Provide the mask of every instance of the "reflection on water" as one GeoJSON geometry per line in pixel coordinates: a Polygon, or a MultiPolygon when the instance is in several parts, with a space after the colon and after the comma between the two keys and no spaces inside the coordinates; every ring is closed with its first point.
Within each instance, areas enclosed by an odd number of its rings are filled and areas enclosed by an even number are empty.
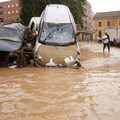
{"type": "Polygon", "coordinates": [[[107,53],[103,54],[102,52],[102,48],[100,44],[86,44],[81,43],[81,63],[84,69],[54,68],[42,68],[30,67],[18,69],[16,68],[12,69],[8,68],[0,68],[0,120],[120,120],[120,77],[120,56],[119,49],[113,47],[110,54],[107,53]]]}

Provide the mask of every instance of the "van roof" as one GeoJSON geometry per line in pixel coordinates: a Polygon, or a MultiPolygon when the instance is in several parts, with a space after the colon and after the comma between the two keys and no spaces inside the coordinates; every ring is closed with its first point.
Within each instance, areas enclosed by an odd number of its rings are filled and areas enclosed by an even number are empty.
{"type": "Polygon", "coordinates": [[[31,20],[32,20],[37,24],[41,23],[40,22],[40,17],[32,17],[31,20]]]}
{"type": "Polygon", "coordinates": [[[71,23],[71,19],[72,15],[68,7],[64,5],[58,4],[50,4],[46,6],[44,13],[45,15],[44,22],[55,23],[71,23]]]}

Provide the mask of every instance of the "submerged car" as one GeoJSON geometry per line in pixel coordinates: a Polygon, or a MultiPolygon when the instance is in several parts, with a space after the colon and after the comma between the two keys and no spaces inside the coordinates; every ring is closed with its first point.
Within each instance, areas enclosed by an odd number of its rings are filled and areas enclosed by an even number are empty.
{"type": "Polygon", "coordinates": [[[46,67],[47,66],[49,67],[54,66],[65,67],[63,66],[76,67],[74,66],[79,67],[80,65],[80,51],[79,46],[77,42],[77,40],[76,33],[77,35],[76,29],[76,25],[74,21],[74,19],[68,7],[64,5],[56,4],[49,4],[51,5],[47,5],[45,9],[42,13],[40,17],[41,17],[40,21],[39,32],[36,40],[36,44],[34,50],[34,55],[35,65],[39,67],[42,66],[46,67]]]}
{"type": "Polygon", "coordinates": [[[21,64],[22,60],[23,60],[23,56],[25,56],[20,52],[24,52],[20,49],[22,49],[24,44],[24,38],[23,40],[24,34],[24,30],[25,32],[26,27],[19,23],[11,23],[13,24],[8,24],[1,27],[0,28],[0,66],[8,66],[10,64],[21,64]]]}
{"type": "Polygon", "coordinates": [[[24,30],[24,26],[19,23],[16,23],[12,24],[8,24],[1,27],[0,28],[0,51],[8,51],[8,52],[20,49],[22,45],[22,39],[21,38],[22,34],[21,36],[22,32],[23,28],[24,30]]]}

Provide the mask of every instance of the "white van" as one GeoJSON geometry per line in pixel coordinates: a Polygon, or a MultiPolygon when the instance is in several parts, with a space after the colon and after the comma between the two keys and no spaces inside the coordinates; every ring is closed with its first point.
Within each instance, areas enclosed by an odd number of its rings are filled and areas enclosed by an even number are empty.
{"type": "Polygon", "coordinates": [[[74,19],[68,7],[64,5],[58,4],[49,4],[51,5],[47,5],[45,9],[42,13],[40,17],[41,17],[40,24],[39,28],[40,28],[37,39],[36,38],[36,43],[34,51],[34,57],[36,66],[52,66],[67,67],[65,66],[74,67],[79,67],[80,65],[80,51],[79,46],[76,39],[76,25],[74,21],[74,19]]]}
{"type": "Polygon", "coordinates": [[[28,27],[31,31],[36,31],[37,34],[38,32],[38,30],[40,22],[40,17],[32,17],[30,20],[28,27]]]}

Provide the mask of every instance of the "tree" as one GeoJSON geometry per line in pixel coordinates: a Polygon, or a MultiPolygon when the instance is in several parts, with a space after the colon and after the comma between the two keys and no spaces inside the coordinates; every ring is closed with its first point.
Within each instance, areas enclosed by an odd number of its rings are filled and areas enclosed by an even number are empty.
{"type": "Polygon", "coordinates": [[[22,19],[21,23],[25,25],[28,25],[29,21],[32,18],[30,17],[40,16],[40,15],[44,9],[46,5],[51,4],[62,4],[67,5],[70,9],[70,10],[72,13],[75,19],[75,21],[77,24],[81,24],[82,27],[82,18],[84,15],[84,10],[83,6],[84,6],[86,0],[19,0],[20,5],[21,9],[20,14],[21,21],[22,19]]]}

